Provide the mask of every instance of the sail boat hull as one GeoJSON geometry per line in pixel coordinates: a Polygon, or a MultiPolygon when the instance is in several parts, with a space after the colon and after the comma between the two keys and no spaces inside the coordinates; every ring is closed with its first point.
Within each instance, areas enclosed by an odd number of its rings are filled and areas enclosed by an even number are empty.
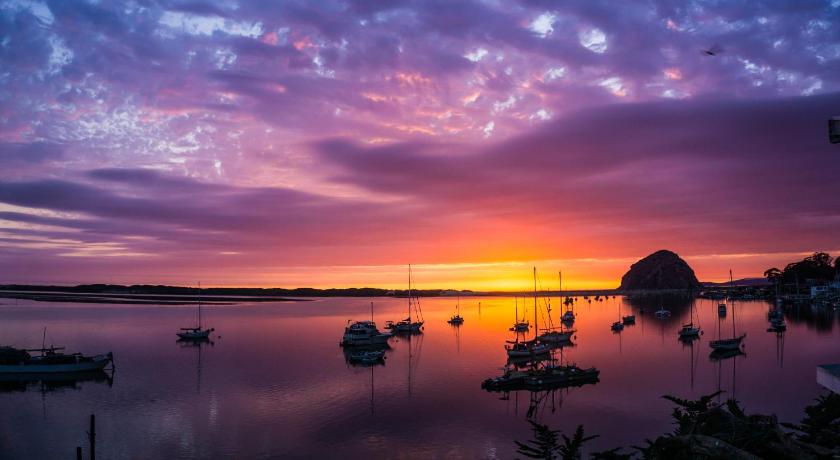
{"type": "Polygon", "coordinates": [[[56,364],[41,364],[39,357],[32,358],[27,362],[21,364],[9,365],[0,365],[0,374],[50,374],[69,373],[99,371],[104,369],[112,360],[112,355],[109,353],[88,358],[80,356],[77,356],[76,362],[56,364]]]}
{"type": "Polygon", "coordinates": [[[189,330],[176,333],[179,338],[186,340],[194,340],[207,339],[213,330],[213,329],[202,330],[189,330]]]}
{"type": "Polygon", "coordinates": [[[712,349],[716,351],[723,351],[736,350],[740,349],[741,344],[745,336],[745,334],[738,337],[730,339],[726,339],[711,341],[709,344],[712,349]]]}

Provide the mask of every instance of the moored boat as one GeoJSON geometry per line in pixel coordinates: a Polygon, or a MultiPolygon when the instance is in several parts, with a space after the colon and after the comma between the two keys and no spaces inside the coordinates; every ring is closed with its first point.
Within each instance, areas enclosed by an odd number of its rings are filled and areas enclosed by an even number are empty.
{"type": "Polygon", "coordinates": [[[635,315],[628,315],[622,317],[622,323],[626,325],[630,325],[635,324],[635,315]]]}
{"type": "Polygon", "coordinates": [[[199,283],[199,293],[197,311],[198,309],[198,321],[197,326],[193,327],[181,328],[176,334],[181,340],[200,340],[207,339],[211,333],[216,329],[213,328],[203,329],[202,324],[202,310],[200,293],[201,288],[199,283]]]}
{"type": "Polygon", "coordinates": [[[19,349],[11,347],[0,347],[0,374],[47,374],[101,371],[114,361],[112,352],[93,356],[87,356],[80,353],[65,354],[61,351],[64,347],[55,347],[36,349],[19,349]],[[30,355],[31,350],[42,353],[37,356],[30,355]]]}
{"type": "Polygon", "coordinates": [[[354,347],[377,346],[386,345],[392,334],[380,332],[373,321],[360,321],[352,322],[348,321],[349,325],[345,327],[344,334],[340,345],[347,347],[354,347]]]}

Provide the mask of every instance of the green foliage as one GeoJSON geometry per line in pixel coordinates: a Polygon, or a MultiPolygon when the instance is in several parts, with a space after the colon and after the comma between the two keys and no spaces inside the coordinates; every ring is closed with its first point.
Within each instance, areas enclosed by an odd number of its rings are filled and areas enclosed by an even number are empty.
{"type": "Polygon", "coordinates": [[[805,410],[806,414],[799,425],[791,424],[785,424],[786,427],[796,430],[798,440],[804,442],[828,448],[835,448],[840,445],[840,395],[833,393],[818,397],[815,404],[807,406],[805,410]]]}
{"type": "MultiPolygon", "coordinates": [[[[820,281],[829,281],[833,280],[837,273],[836,264],[832,265],[834,261],[833,257],[827,253],[821,252],[817,252],[798,262],[794,262],[787,265],[781,273],[781,278],[784,284],[795,284],[797,280],[801,283],[809,279],[820,281]]],[[[770,279],[768,273],[774,269],[768,269],[765,273],[766,278],[770,279]]],[[[770,275],[776,275],[773,271],[770,275]]]]}
{"type": "Polygon", "coordinates": [[[598,436],[585,436],[583,426],[579,425],[571,439],[557,430],[552,430],[546,425],[537,423],[528,419],[535,439],[524,442],[514,441],[518,448],[516,452],[529,458],[552,460],[558,459],[563,460],[577,460],[581,459],[582,448],[585,443],[597,437],[598,436]],[[563,440],[562,445],[560,441],[561,435],[563,440]]]}

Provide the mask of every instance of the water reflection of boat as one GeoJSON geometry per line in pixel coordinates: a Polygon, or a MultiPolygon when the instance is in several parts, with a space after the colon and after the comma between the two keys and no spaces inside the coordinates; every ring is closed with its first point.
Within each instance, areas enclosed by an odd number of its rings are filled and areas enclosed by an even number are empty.
{"type": "Polygon", "coordinates": [[[0,374],[0,392],[22,392],[36,389],[44,393],[68,389],[80,389],[79,384],[84,382],[101,383],[106,383],[110,388],[113,384],[113,373],[108,373],[103,370],[90,371],[67,373],[37,373],[15,374],[0,374]]]}
{"type": "Polygon", "coordinates": [[[385,363],[385,350],[347,350],[345,353],[345,357],[348,363],[355,365],[360,365],[367,366],[385,363]]]}
{"type": "Polygon", "coordinates": [[[710,353],[709,357],[711,361],[716,362],[721,361],[739,356],[746,356],[746,353],[739,349],[727,349],[725,350],[714,350],[710,353]]]}

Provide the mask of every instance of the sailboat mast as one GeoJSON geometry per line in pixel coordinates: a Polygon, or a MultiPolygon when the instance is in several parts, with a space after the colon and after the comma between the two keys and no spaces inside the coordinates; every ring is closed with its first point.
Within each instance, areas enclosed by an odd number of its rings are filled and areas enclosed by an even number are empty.
{"type": "Polygon", "coordinates": [[[535,320],[534,324],[535,328],[535,339],[537,338],[538,330],[538,320],[537,311],[538,307],[537,302],[537,288],[536,273],[536,269],[537,268],[533,267],[534,289],[534,314],[535,320]]]}
{"type": "MultiPolygon", "coordinates": [[[[736,335],[735,324],[735,301],[733,296],[732,311],[732,323],[733,333],[733,337],[734,339],[736,335]]],[[[732,271],[730,268],[730,291],[733,285],[733,280],[732,271]]]]}
{"type": "Polygon", "coordinates": [[[198,286],[199,284],[198,301],[198,328],[201,329],[202,318],[201,311],[201,284],[199,281],[198,286]]]}
{"type": "Polygon", "coordinates": [[[409,325],[411,322],[411,304],[412,300],[411,279],[411,266],[409,263],[408,278],[408,315],[409,325]]]}

